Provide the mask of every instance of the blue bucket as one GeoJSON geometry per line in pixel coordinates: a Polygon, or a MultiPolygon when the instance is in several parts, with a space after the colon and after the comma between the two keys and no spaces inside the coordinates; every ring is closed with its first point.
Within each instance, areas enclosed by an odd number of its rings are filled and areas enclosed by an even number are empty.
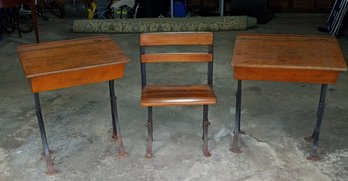
{"type": "Polygon", "coordinates": [[[186,5],[185,1],[174,1],[173,4],[174,16],[177,17],[186,17],[186,5]]]}

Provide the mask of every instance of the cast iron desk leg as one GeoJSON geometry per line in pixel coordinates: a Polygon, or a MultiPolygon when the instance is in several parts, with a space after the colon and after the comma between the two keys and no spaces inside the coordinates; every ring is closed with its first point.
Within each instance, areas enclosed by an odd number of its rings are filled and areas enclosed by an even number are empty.
{"type": "Polygon", "coordinates": [[[113,131],[112,138],[113,138],[117,141],[118,145],[118,149],[119,155],[120,157],[124,157],[127,156],[127,153],[124,148],[121,134],[119,120],[118,121],[117,104],[117,98],[115,94],[114,85],[114,80],[110,80],[109,82],[110,96],[111,107],[112,119],[113,131]]]}
{"type": "Polygon", "coordinates": [[[241,105],[242,89],[241,90],[242,84],[242,80],[238,80],[238,86],[236,94],[236,106],[235,121],[234,134],[233,141],[231,146],[230,151],[236,153],[241,153],[242,151],[240,150],[239,143],[239,133],[241,132],[240,129],[241,109],[241,105]]]}
{"type": "Polygon", "coordinates": [[[313,132],[311,137],[310,137],[313,141],[312,151],[309,157],[306,158],[309,160],[317,161],[320,160],[320,157],[318,153],[318,146],[320,130],[322,120],[325,107],[325,101],[327,90],[328,85],[326,84],[322,84],[321,87],[320,99],[319,102],[317,114],[317,121],[313,132]]]}
{"type": "Polygon", "coordinates": [[[47,168],[47,174],[50,175],[57,173],[58,172],[54,169],[50,154],[50,151],[48,145],[46,136],[45,129],[42,116],[40,102],[39,97],[39,93],[34,93],[34,97],[36,109],[36,113],[40,130],[43,147],[43,151],[46,162],[47,168]]]}

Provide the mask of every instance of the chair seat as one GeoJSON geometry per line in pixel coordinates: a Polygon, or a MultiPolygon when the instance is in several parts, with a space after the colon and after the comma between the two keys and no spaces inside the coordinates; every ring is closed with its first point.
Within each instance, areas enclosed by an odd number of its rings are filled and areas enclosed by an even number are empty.
{"type": "Polygon", "coordinates": [[[183,86],[171,85],[148,85],[143,88],[141,95],[141,106],[171,106],[204,105],[209,105],[216,104],[216,97],[212,87],[208,85],[187,85],[183,86]]]}

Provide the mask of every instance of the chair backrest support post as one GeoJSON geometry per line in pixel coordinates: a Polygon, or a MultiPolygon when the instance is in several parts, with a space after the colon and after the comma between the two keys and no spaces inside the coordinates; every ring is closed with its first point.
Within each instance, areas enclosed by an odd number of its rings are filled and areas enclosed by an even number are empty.
{"type": "MultiPolygon", "coordinates": [[[[146,85],[146,64],[141,62],[141,74],[142,88],[146,85]]],[[[140,49],[140,55],[144,55],[145,53],[145,49],[146,48],[142,47],[140,49]]]]}
{"type": "MultiPolygon", "coordinates": [[[[208,63],[208,84],[212,86],[213,82],[213,61],[209,62],[208,63]]],[[[208,47],[208,53],[212,54],[213,56],[213,47],[214,46],[210,45],[208,47]]]]}

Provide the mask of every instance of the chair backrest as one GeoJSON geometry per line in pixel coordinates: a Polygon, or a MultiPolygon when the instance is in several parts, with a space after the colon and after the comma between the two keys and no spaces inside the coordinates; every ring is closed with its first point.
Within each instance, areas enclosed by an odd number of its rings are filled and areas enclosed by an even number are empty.
{"type": "Polygon", "coordinates": [[[141,65],[142,87],[146,86],[146,63],[174,62],[208,62],[208,78],[207,83],[212,86],[213,66],[213,43],[214,41],[212,32],[171,32],[169,33],[142,33],[140,36],[140,46],[141,50],[140,54],[141,65]],[[145,53],[145,47],[154,47],[158,46],[207,46],[207,52],[189,52],[157,53],[145,53]]]}

